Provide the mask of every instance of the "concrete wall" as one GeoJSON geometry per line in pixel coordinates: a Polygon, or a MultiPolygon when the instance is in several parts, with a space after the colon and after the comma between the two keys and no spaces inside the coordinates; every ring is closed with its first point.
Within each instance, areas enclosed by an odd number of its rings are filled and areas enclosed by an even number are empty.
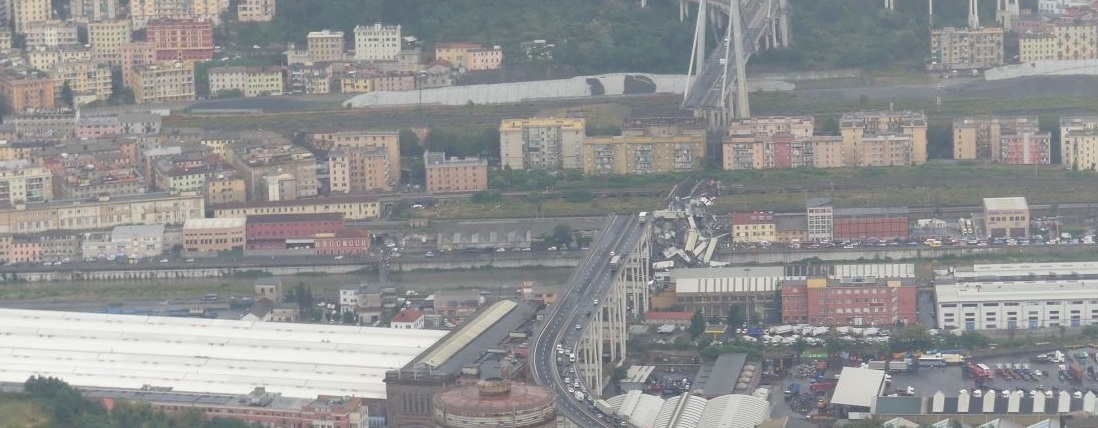
{"type": "Polygon", "coordinates": [[[1031,76],[1070,75],[1098,75],[1098,60],[1051,60],[1049,61],[1037,61],[1003,66],[986,70],[984,74],[986,80],[1000,80],[1031,76]]]}
{"type": "MultiPolygon", "coordinates": [[[[420,104],[435,105],[496,104],[517,103],[525,100],[593,97],[597,96],[592,87],[602,87],[601,95],[619,96],[623,95],[663,93],[681,94],[685,91],[686,75],[647,74],[637,73],[617,73],[592,76],[578,76],[570,79],[548,80],[510,83],[456,86],[409,91],[389,92],[373,92],[356,96],[343,103],[347,107],[364,108],[377,106],[415,105],[420,104]],[[627,78],[643,83],[627,92],[625,86],[627,78]]],[[[792,90],[794,85],[784,82],[749,80],[748,91],[767,91],[792,90]]]]}

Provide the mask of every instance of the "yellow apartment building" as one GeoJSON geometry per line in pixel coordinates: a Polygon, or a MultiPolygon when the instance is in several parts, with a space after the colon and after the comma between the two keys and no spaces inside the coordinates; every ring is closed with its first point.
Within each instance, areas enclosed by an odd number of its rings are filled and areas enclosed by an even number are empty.
{"type": "Polygon", "coordinates": [[[355,130],[353,131],[323,132],[313,133],[309,135],[310,144],[321,150],[328,150],[338,148],[359,148],[382,147],[386,153],[387,161],[392,165],[399,165],[400,160],[399,131],[377,130],[355,130]]]}
{"type": "Polygon", "coordinates": [[[142,65],[134,67],[134,83],[133,88],[136,104],[162,103],[195,100],[194,66],[192,62],[176,62],[174,63],[142,65]]]}
{"type": "Polygon", "coordinates": [[[983,162],[1001,162],[1001,140],[1003,136],[1014,134],[1023,129],[1038,129],[1038,117],[1004,116],[1002,117],[973,117],[958,119],[953,122],[953,137],[954,159],[963,160],[975,160],[983,162]]]}
{"type": "Polygon", "coordinates": [[[148,224],[180,224],[191,218],[202,218],[205,214],[204,198],[200,195],[185,193],[174,195],[166,193],[150,193],[137,195],[102,197],[94,201],[58,200],[35,204],[27,204],[23,209],[13,208],[0,210],[0,233],[12,233],[23,234],[43,232],[50,230],[99,230],[121,225],[148,224]]]}
{"type": "Polygon", "coordinates": [[[1092,116],[1086,117],[1081,116],[1077,117],[1061,117],[1061,160],[1065,168],[1076,170],[1086,170],[1091,171],[1098,170],[1098,116],[1092,116]]]}
{"type": "Polygon", "coordinates": [[[1029,33],[1019,35],[1019,61],[1024,63],[1027,62],[1051,60],[1055,60],[1059,58],[1059,40],[1055,34],[1043,33],[1029,33]]]}
{"type": "Polygon", "coordinates": [[[122,56],[121,52],[123,46],[131,41],[132,25],[129,19],[117,19],[106,21],[90,22],[87,27],[88,35],[88,41],[96,58],[107,62],[112,65],[117,66],[121,65],[122,56]]]}
{"type": "Polygon", "coordinates": [[[64,84],[68,83],[74,96],[74,101],[78,106],[98,101],[104,101],[110,98],[112,94],[111,66],[105,62],[89,61],[82,62],[61,62],[56,64],[51,68],[49,73],[55,81],[55,90],[59,95],[64,84]]]}
{"type": "Polygon", "coordinates": [[[276,0],[239,0],[237,8],[237,18],[239,22],[268,22],[272,20],[276,12],[276,0]]]}
{"type": "Polygon", "coordinates": [[[702,169],[705,156],[705,136],[613,136],[587,138],[582,142],[584,173],[591,175],[628,175],[694,171],[702,169]]]}
{"type": "Polygon", "coordinates": [[[12,29],[16,33],[25,33],[30,23],[44,22],[50,19],[52,9],[50,0],[9,0],[7,6],[10,13],[10,18],[12,29]]]}
{"type": "Polygon", "coordinates": [[[892,165],[901,160],[911,160],[907,165],[921,165],[927,162],[927,120],[924,113],[909,111],[882,111],[878,112],[866,112],[844,113],[840,120],[840,129],[843,141],[844,166],[849,167],[868,166],[862,162],[868,162],[892,165]],[[866,148],[882,150],[887,149],[887,158],[883,152],[878,157],[866,148]],[[880,138],[905,135],[911,138],[880,138]]]}
{"type": "Polygon", "coordinates": [[[342,61],[345,57],[345,41],[343,31],[322,30],[308,33],[306,40],[307,44],[307,54],[310,61],[314,62],[321,62],[342,61]]]}
{"type": "Polygon", "coordinates": [[[1096,46],[1096,25],[1088,23],[1077,23],[1079,24],[1057,25],[1054,30],[1057,38],[1058,48],[1058,60],[1066,60],[1094,59],[1098,58],[1098,46],[1096,46]]]}

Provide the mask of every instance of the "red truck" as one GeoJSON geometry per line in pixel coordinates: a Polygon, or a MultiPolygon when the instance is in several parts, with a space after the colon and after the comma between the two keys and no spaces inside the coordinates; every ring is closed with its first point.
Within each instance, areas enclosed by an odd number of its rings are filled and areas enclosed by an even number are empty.
{"type": "Polygon", "coordinates": [[[1084,378],[1084,370],[1081,365],[1076,362],[1071,362],[1068,367],[1068,373],[1070,377],[1073,382],[1082,382],[1084,378]]]}
{"type": "Polygon", "coordinates": [[[810,387],[813,393],[824,393],[833,390],[837,386],[838,380],[832,379],[824,379],[812,383],[810,387]]]}

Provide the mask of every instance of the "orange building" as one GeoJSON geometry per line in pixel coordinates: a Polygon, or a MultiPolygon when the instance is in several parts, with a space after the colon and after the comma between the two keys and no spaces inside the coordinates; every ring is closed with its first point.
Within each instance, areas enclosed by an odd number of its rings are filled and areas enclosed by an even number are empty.
{"type": "Polygon", "coordinates": [[[123,85],[127,87],[133,87],[136,73],[134,67],[156,63],[156,46],[148,42],[134,42],[124,44],[120,49],[122,77],[123,85]]]}
{"type": "Polygon", "coordinates": [[[54,79],[48,77],[44,74],[36,71],[24,71],[6,70],[0,74],[0,95],[3,99],[4,110],[5,114],[21,112],[32,109],[37,110],[56,110],[55,100],[56,96],[54,79]]]}
{"type": "Polygon", "coordinates": [[[236,250],[243,250],[246,242],[246,218],[242,217],[232,218],[192,218],[185,220],[182,230],[183,251],[188,252],[214,252],[236,250]]]}
{"type": "Polygon", "coordinates": [[[424,155],[426,174],[427,193],[472,192],[486,190],[488,186],[487,161],[479,158],[446,158],[445,153],[427,151],[424,155]]]}

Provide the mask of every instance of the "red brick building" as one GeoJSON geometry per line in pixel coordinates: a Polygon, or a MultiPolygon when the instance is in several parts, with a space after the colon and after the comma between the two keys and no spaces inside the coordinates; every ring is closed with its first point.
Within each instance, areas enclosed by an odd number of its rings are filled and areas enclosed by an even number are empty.
{"type": "Polygon", "coordinates": [[[659,325],[670,324],[678,326],[680,325],[689,326],[693,317],[693,312],[685,311],[674,311],[670,312],[664,311],[649,311],[644,314],[645,321],[643,322],[647,325],[659,325]]]}
{"type": "Polygon", "coordinates": [[[917,288],[913,278],[865,278],[810,278],[806,280],[788,280],[783,282],[781,291],[782,299],[782,323],[806,323],[818,326],[867,326],[889,327],[901,323],[906,325],[916,323],[917,288]]]}
{"type": "Polygon", "coordinates": [[[323,233],[315,235],[314,243],[317,255],[363,255],[369,252],[370,244],[370,236],[368,232],[362,229],[352,228],[345,228],[332,233],[323,233]]]}
{"type": "Polygon", "coordinates": [[[346,227],[341,213],[319,213],[317,214],[290,214],[256,215],[247,217],[246,237],[249,250],[274,250],[285,249],[292,245],[294,240],[311,240],[318,235],[335,234],[346,227]]]}
{"type": "Polygon", "coordinates": [[[204,61],[212,59],[214,47],[213,34],[214,26],[212,21],[206,20],[179,20],[166,19],[150,21],[146,26],[147,40],[156,48],[156,61],[204,61]]]}
{"type": "Polygon", "coordinates": [[[845,208],[834,210],[833,219],[833,240],[863,240],[874,238],[882,240],[895,239],[908,240],[910,230],[908,209],[904,208],[845,208]]]}

